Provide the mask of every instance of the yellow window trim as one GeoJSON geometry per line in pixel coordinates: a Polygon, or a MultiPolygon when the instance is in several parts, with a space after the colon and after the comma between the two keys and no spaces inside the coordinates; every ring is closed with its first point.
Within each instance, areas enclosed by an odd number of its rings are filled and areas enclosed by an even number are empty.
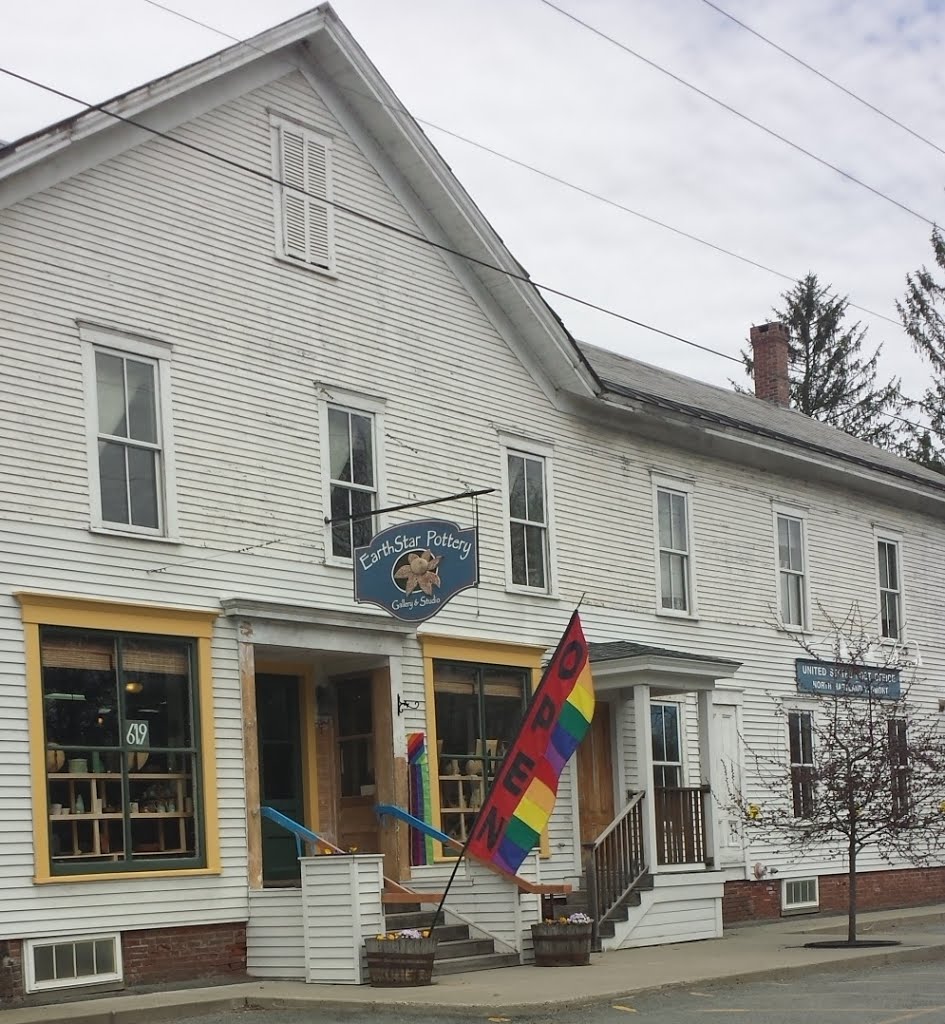
{"type": "MultiPolygon", "coordinates": [[[[439,659],[530,669],[532,693],[537,687],[541,678],[541,663],[546,651],[546,647],[495,641],[488,641],[433,635],[419,635],[423,658],[427,735],[428,766],[431,776],[430,781],[431,809],[434,826],[441,828],[441,811],[438,778],[437,738],[435,708],[433,661],[439,659]]],[[[550,856],[548,832],[546,828],[541,835],[539,850],[543,859],[550,856]]],[[[434,847],[434,862],[453,862],[456,858],[445,855],[434,847]]]]}
{"type": "Polygon", "coordinates": [[[216,611],[33,592],[13,592],[20,604],[24,630],[32,792],[35,883],[68,883],[78,881],[219,874],[221,870],[219,843],[218,799],[215,750],[211,640],[216,611]],[[40,629],[42,625],[178,636],[196,639],[201,753],[203,776],[204,829],[207,865],[203,868],[55,876],[51,874],[48,828],[48,808],[40,646],[40,629]]]}

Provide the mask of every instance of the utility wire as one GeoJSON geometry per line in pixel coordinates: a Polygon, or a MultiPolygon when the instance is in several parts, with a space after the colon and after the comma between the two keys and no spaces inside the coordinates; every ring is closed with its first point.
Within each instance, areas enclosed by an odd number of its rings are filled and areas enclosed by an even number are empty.
{"type": "MultiPolygon", "coordinates": [[[[783,272],[675,226],[532,164],[436,123],[410,113],[402,104],[392,104],[348,86],[338,86],[346,92],[396,112],[406,114],[419,123],[463,143],[581,194],[645,221],[722,254],[795,284],[800,275],[793,275],[783,272]]],[[[265,56],[270,52],[249,41],[155,0],[143,0],[143,2],[238,44],[249,46],[265,56]]],[[[901,328],[900,322],[889,316],[850,301],[851,308],[901,328]]]]}
{"type": "Polygon", "coordinates": [[[935,227],[937,223],[884,192],[870,185],[846,171],[740,111],[640,53],[549,0],[538,1],[602,39],[689,89],[735,116],[757,128],[763,132],[870,192],[931,227],[935,227]]]}
{"type": "Polygon", "coordinates": [[[938,152],[945,157],[945,149],[885,112],[859,95],[819,70],[804,60],[740,20],[711,0],[702,0],[706,5],[779,52],[881,117],[938,152]]]}
{"type": "MultiPolygon", "coordinates": [[[[65,99],[91,110],[96,110],[108,116],[258,178],[325,203],[344,213],[380,228],[418,242],[562,298],[723,359],[743,365],[742,359],[677,334],[658,328],[572,294],[531,280],[526,274],[507,270],[443,244],[337,202],[313,195],[303,188],[289,184],[273,175],[249,166],[110,110],[101,104],[90,103],[64,91],[0,66],[0,73],[65,99]]],[[[929,428],[887,412],[886,415],[922,430],[929,428]]],[[[170,11],[155,0],[144,1],[170,11]]]]}
{"type": "Polygon", "coordinates": [[[572,302],[659,335],[736,363],[741,364],[740,358],[636,319],[589,300],[557,288],[535,281],[522,271],[510,270],[369,214],[323,196],[316,196],[300,186],[293,185],[267,172],[257,169],[188,141],[156,129],[140,121],[114,112],[101,104],[90,103],[59,89],[1,66],[0,73],[77,104],[149,133],[183,148],[210,158],[224,165],[320,202],[363,222],[461,259],[482,268],[528,285],[540,291],[572,302]]]}

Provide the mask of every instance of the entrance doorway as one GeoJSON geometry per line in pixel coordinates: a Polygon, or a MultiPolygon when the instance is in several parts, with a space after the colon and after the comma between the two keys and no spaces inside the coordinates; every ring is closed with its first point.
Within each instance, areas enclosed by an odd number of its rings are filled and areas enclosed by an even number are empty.
{"type": "MultiPolygon", "coordinates": [[[[256,674],[256,707],[259,754],[260,802],[301,823],[304,819],[302,777],[302,759],[299,711],[300,678],[294,675],[256,674]]],[[[264,817],[261,821],[262,839],[263,885],[290,885],[300,883],[300,871],[295,836],[264,817]]]]}
{"type": "Polygon", "coordinates": [[[588,732],[578,747],[577,758],[578,792],[581,843],[593,842],[615,818],[615,809],[613,768],[614,764],[610,705],[606,701],[598,700],[595,706],[593,718],[588,732]]]}
{"type": "Polygon", "coordinates": [[[355,848],[361,853],[381,853],[378,821],[374,805],[384,801],[379,794],[376,765],[383,763],[385,750],[378,750],[379,722],[389,701],[386,678],[371,674],[331,678],[318,686],[317,693],[318,711],[316,745],[316,767],[320,833],[344,850],[355,848]]]}

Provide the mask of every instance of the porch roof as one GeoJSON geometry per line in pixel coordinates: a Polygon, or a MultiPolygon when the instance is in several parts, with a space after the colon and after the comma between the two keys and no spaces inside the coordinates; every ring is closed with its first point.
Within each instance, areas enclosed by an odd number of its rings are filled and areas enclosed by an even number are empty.
{"type": "Polygon", "coordinates": [[[742,664],[737,661],[704,654],[698,654],[653,646],[625,640],[588,643],[590,661],[594,670],[595,685],[600,689],[613,689],[645,683],[653,687],[655,693],[666,693],[713,689],[716,681],[733,677],[742,664]]]}

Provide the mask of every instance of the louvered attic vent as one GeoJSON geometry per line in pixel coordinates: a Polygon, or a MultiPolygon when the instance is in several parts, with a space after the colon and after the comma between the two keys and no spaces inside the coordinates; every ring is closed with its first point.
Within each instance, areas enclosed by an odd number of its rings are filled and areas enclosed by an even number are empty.
{"type": "Polygon", "coordinates": [[[333,216],[331,170],[331,140],[285,119],[273,117],[272,124],[277,145],[276,177],[281,181],[277,211],[277,253],[283,258],[304,263],[329,272],[334,272],[333,216]]]}

